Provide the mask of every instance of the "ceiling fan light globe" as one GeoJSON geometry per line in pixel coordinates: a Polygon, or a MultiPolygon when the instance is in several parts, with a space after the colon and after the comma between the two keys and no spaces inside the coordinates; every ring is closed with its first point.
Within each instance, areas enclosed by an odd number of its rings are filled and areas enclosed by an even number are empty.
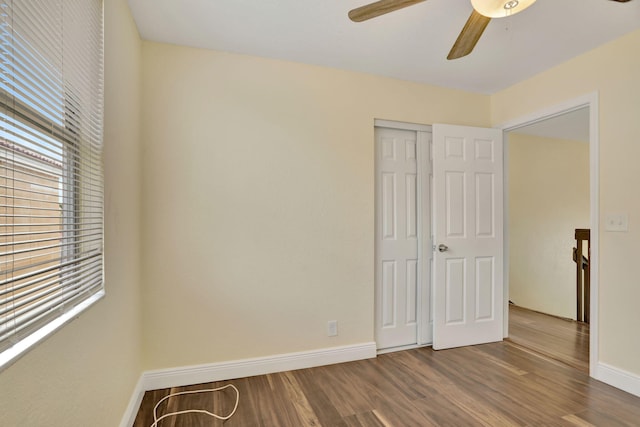
{"type": "Polygon", "coordinates": [[[518,13],[532,5],[537,0],[471,0],[471,3],[474,9],[479,13],[487,17],[494,18],[499,18],[509,16],[518,13]]]}

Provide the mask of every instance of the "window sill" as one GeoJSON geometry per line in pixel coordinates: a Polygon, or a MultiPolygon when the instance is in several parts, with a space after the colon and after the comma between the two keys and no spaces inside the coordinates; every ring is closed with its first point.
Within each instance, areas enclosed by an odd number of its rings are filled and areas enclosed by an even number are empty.
{"type": "Polygon", "coordinates": [[[75,319],[83,312],[95,303],[104,297],[105,293],[104,288],[67,312],[55,319],[9,348],[0,353],[0,372],[15,363],[18,359],[66,324],[75,319]]]}

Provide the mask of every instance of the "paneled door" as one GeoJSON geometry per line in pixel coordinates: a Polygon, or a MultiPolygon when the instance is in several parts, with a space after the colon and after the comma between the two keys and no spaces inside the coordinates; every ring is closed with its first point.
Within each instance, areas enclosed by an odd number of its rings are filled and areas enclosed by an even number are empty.
{"type": "MultiPolygon", "coordinates": [[[[414,345],[426,339],[431,340],[431,328],[420,328],[420,322],[428,321],[430,298],[428,287],[430,266],[420,260],[422,253],[420,243],[425,230],[422,223],[427,222],[431,214],[424,216],[420,213],[429,205],[429,190],[421,191],[422,187],[429,182],[428,174],[424,182],[419,175],[421,158],[429,147],[425,132],[376,127],[376,209],[375,308],[376,342],[379,350],[414,345]]],[[[429,165],[428,156],[422,163],[429,165]]]]}
{"type": "Polygon", "coordinates": [[[503,176],[502,130],[447,125],[433,125],[434,158],[433,163],[434,189],[435,259],[433,293],[434,326],[433,349],[441,349],[503,340],[503,176]]]}

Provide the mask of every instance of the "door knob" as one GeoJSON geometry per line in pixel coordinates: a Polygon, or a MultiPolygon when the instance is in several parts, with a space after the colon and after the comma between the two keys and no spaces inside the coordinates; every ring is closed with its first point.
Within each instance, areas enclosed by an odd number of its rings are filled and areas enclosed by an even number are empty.
{"type": "Polygon", "coordinates": [[[445,252],[449,250],[448,246],[444,244],[440,244],[438,247],[438,251],[441,252],[445,252]]]}

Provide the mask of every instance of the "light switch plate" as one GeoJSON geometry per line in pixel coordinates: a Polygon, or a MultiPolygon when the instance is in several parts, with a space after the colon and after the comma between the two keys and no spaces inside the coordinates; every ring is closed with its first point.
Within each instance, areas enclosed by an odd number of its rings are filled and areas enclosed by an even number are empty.
{"type": "Polygon", "coordinates": [[[607,214],[605,218],[605,231],[622,232],[628,232],[628,214],[607,214]]]}

